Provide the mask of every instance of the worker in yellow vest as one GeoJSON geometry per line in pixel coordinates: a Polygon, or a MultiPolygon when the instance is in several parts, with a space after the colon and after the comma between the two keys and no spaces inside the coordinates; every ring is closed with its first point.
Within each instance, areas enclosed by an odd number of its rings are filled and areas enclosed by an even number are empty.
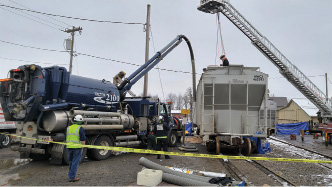
{"type": "Polygon", "coordinates": [[[69,168],[68,176],[69,178],[69,182],[75,182],[80,180],[80,178],[77,178],[76,175],[79,163],[80,164],[83,147],[81,146],[86,144],[85,143],[86,138],[84,130],[81,126],[82,122],[83,124],[83,119],[82,115],[76,115],[73,120],[75,122],[67,128],[66,135],[66,140],[68,152],[69,168]]]}

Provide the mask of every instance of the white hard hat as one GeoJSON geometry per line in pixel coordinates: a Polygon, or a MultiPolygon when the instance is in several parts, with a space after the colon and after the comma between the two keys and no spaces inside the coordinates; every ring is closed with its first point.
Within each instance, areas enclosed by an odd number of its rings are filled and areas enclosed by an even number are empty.
{"type": "Polygon", "coordinates": [[[159,116],[159,120],[162,120],[163,118],[163,116],[159,116]]]}
{"type": "Polygon", "coordinates": [[[74,121],[81,122],[83,121],[83,119],[82,115],[77,115],[74,117],[74,121]]]}

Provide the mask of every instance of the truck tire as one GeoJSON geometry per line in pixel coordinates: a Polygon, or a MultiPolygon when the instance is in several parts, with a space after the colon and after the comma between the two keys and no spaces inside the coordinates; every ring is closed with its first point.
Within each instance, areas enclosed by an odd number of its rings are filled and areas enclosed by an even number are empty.
{"type": "Polygon", "coordinates": [[[0,135],[0,147],[5,148],[9,147],[11,143],[11,136],[9,135],[4,135],[7,134],[11,134],[7,132],[4,132],[4,134],[0,135]]]}
{"type": "MultiPolygon", "coordinates": [[[[64,147],[63,156],[62,163],[65,165],[69,165],[68,150],[65,145],[64,147]]],[[[87,149],[88,148],[84,148],[82,152],[81,157],[81,158],[80,162],[81,164],[84,159],[86,155],[87,149]]]]}
{"type": "MultiPolygon", "coordinates": [[[[108,158],[109,158],[112,153],[112,151],[110,150],[98,149],[94,149],[92,150],[91,151],[91,156],[93,160],[98,160],[96,161],[104,160],[108,158]]],[[[113,140],[109,137],[105,135],[101,135],[103,136],[99,136],[95,141],[94,145],[99,146],[113,146],[113,140]]]]}
{"type": "Polygon", "coordinates": [[[168,139],[169,143],[169,147],[175,147],[177,143],[177,132],[173,130],[170,132],[170,134],[168,139]]]}

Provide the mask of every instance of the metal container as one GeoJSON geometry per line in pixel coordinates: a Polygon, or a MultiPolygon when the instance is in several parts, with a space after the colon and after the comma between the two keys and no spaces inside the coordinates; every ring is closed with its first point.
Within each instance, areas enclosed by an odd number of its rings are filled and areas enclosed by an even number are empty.
{"type": "Polygon", "coordinates": [[[241,137],[245,136],[258,137],[266,137],[266,122],[262,125],[259,124],[259,111],[262,103],[266,102],[268,75],[258,71],[258,67],[245,67],[242,65],[232,65],[230,66],[208,66],[200,79],[197,89],[197,95],[194,112],[193,119],[199,130],[204,142],[209,140],[210,135],[217,136],[231,136],[230,138],[224,139],[231,141],[228,143],[232,144],[232,135],[241,137]]]}

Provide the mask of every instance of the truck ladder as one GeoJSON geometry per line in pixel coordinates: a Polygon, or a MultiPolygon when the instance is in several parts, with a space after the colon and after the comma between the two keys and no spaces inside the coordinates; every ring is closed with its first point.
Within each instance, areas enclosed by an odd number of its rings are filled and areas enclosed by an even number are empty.
{"type": "Polygon", "coordinates": [[[201,0],[198,10],[202,11],[206,13],[215,13],[220,12],[223,14],[237,27],[249,38],[254,46],[260,51],[278,68],[280,73],[291,83],[322,112],[322,116],[327,117],[332,117],[332,101],[312,82],[276,48],[273,44],[256,29],[252,25],[249,21],[248,21],[226,0],[201,0]]]}

